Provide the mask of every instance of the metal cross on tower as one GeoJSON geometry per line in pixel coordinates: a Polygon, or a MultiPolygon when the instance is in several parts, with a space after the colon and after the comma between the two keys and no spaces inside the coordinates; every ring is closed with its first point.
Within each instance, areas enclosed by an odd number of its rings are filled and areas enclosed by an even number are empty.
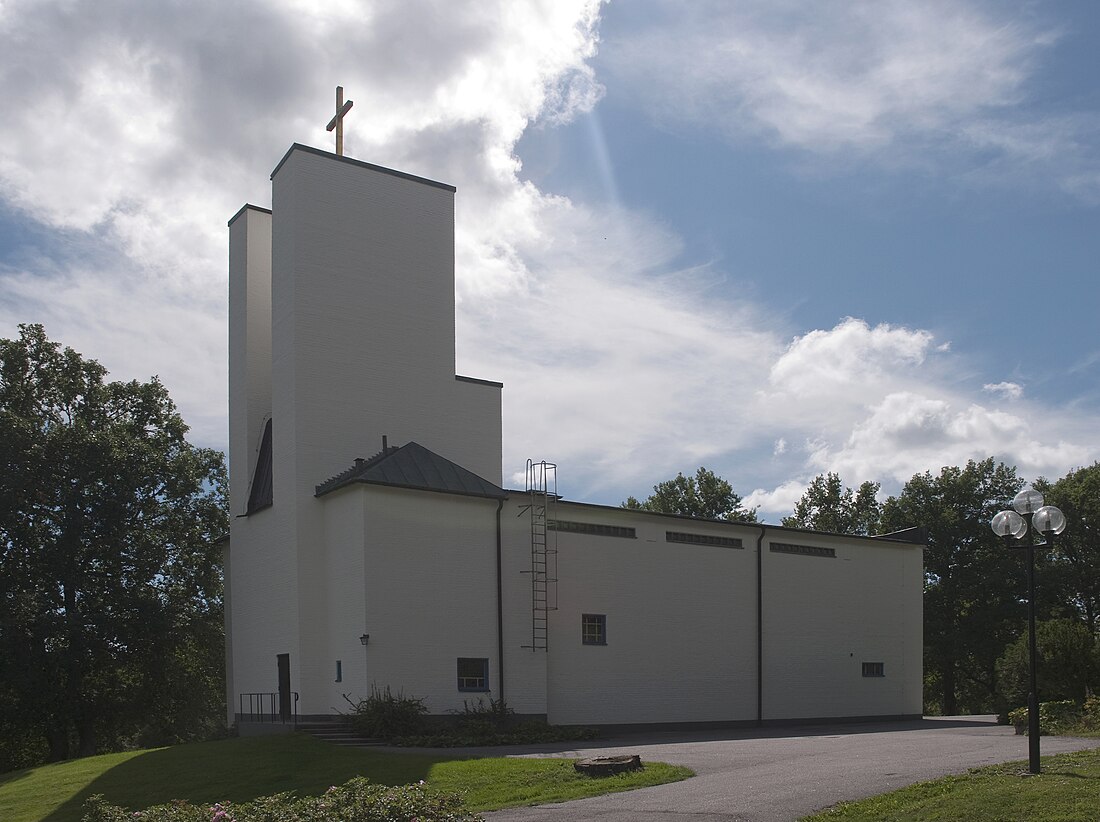
{"type": "Polygon", "coordinates": [[[343,155],[343,118],[349,112],[353,105],[353,101],[348,100],[345,104],[343,97],[343,86],[337,86],[336,93],[336,114],[330,121],[327,126],[326,130],[332,132],[335,128],[336,134],[336,153],[339,157],[343,155]]]}

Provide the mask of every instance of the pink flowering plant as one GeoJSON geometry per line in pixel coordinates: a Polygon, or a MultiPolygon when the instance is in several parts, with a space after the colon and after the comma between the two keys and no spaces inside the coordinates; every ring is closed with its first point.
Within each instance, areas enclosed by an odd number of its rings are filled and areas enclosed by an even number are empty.
{"type": "Polygon", "coordinates": [[[178,801],[134,812],[109,804],[99,794],[86,801],[83,822],[477,822],[481,817],[468,811],[459,795],[432,791],[422,779],[418,784],[394,787],[373,784],[363,777],[357,777],[342,785],[331,787],[319,797],[299,797],[292,793],[281,793],[242,803],[195,804],[178,801]]]}

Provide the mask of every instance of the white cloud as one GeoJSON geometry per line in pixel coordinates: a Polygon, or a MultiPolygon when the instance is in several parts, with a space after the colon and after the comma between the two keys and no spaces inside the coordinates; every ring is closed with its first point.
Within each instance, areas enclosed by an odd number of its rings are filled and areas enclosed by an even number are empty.
{"type": "Polygon", "coordinates": [[[702,118],[712,118],[732,133],[764,128],[786,143],[816,150],[828,150],[843,146],[882,146],[908,130],[939,131],[951,127],[958,118],[1016,102],[1032,55],[1051,35],[983,13],[974,3],[930,2],[917,5],[896,0],[872,3],[859,2],[812,9],[800,3],[767,1],[732,4],[718,11],[712,3],[693,9],[658,3],[669,17],[619,45],[613,53],[618,70],[637,74],[653,85],[655,106],[666,106],[702,118]]]}
{"type": "Polygon", "coordinates": [[[886,395],[862,421],[857,422],[843,445],[821,445],[810,459],[824,470],[835,471],[845,476],[868,477],[900,484],[916,473],[995,455],[998,459],[1017,466],[1023,477],[1058,476],[1068,466],[1084,464],[1094,458],[1095,448],[1065,439],[1063,434],[1074,425],[1067,417],[1056,415],[1045,426],[1031,414],[1017,414],[968,402],[963,398],[938,398],[903,392],[886,395]]]}
{"type": "Polygon", "coordinates": [[[799,431],[814,431],[809,436],[840,436],[848,433],[852,421],[889,391],[937,381],[942,375],[939,364],[941,356],[935,349],[931,332],[881,324],[872,327],[865,321],[848,317],[831,329],[817,329],[796,337],[770,365],[767,378],[755,391],[760,416],[774,425],[796,426],[799,431]]]}
{"type": "Polygon", "coordinates": [[[815,330],[794,339],[770,370],[769,381],[774,390],[798,394],[807,399],[841,389],[850,390],[856,386],[878,382],[901,369],[909,369],[922,365],[933,336],[927,331],[893,327],[888,324],[880,324],[872,328],[865,321],[847,317],[831,330],[815,330]]]}
{"type": "Polygon", "coordinates": [[[1021,385],[1005,382],[980,386],[987,399],[978,401],[979,391],[929,331],[880,325],[873,328],[861,319],[845,318],[832,329],[811,331],[795,339],[770,365],[767,388],[757,392],[752,410],[762,437],[780,435],[788,445],[783,457],[800,457],[800,463],[785,462],[787,474],[774,489],[758,488],[748,498],[772,519],[789,511],[810,480],[820,473],[835,472],[857,484],[865,480],[882,482],[885,493],[895,493],[914,474],[993,455],[1018,468],[1022,477],[1059,476],[1072,466],[1087,464],[1096,458],[1097,420],[1069,409],[1055,409],[1024,402],[1021,385]]]}
{"type": "Polygon", "coordinates": [[[662,227],[636,215],[588,209],[559,199],[546,207],[541,216],[551,235],[565,240],[539,254],[539,278],[504,302],[484,301],[465,303],[458,317],[460,370],[505,381],[505,473],[533,458],[556,461],[573,497],[639,481],[642,490],[679,470],[691,470],[729,451],[750,446],[755,435],[750,403],[734,400],[767,376],[767,365],[779,352],[778,336],[762,325],[753,306],[722,300],[704,272],[669,272],[668,265],[679,244],[662,227]],[[604,242],[618,234],[631,239],[629,243],[604,242]]]}
{"type": "Polygon", "coordinates": [[[983,385],[984,391],[1002,396],[1007,399],[1019,399],[1023,394],[1023,387],[1017,383],[1004,381],[996,384],[990,383],[983,385]]]}
{"type": "Polygon", "coordinates": [[[1025,177],[1036,183],[1055,181],[1065,190],[1087,199],[1100,199],[1100,160],[1095,149],[1093,118],[1077,112],[1032,119],[1018,111],[1029,100],[1030,82],[1045,51],[1059,40],[1060,33],[1011,7],[953,0],[918,3],[895,0],[822,5],[786,0],[753,0],[731,4],[684,4],[653,0],[635,15],[650,18],[630,33],[608,42],[604,53],[614,72],[632,85],[637,101],[672,130],[685,121],[722,131],[732,139],[764,139],[814,155],[826,154],[831,168],[839,158],[872,156],[887,165],[946,164],[954,174],[998,185],[1025,177]]]}
{"type": "MultiPolygon", "coordinates": [[[[225,447],[226,365],[225,332],[226,221],[244,201],[267,204],[270,171],[292,140],[325,146],[337,81],[355,101],[345,140],[347,154],[455,184],[459,371],[505,382],[505,476],[514,477],[529,456],[559,463],[562,490],[574,498],[638,495],[662,479],[706,465],[737,483],[777,486],[748,497],[767,511],[788,510],[814,473],[840,469],[855,481],[902,476],[997,446],[1029,469],[1097,455],[1073,443],[1100,441],[1093,421],[1065,413],[1047,427],[1039,410],[1017,400],[1008,414],[954,373],[947,346],[927,331],[843,318],[834,328],[803,331],[797,338],[769,309],[725,295],[723,270],[705,262],[681,268],[681,238],[653,216],[571,201],[520,179],[515,143],[532,122],[559,123],[594,105],[603,91],[589,64],[599,41],[597,0],[476,3],[192,3],[182,7],[104,0],[95,4],[8,3],[0,11],[0,93],[7,104],[0,122],[0,192],[48,244],[0,262],[0,333],[11,334],[17,322],[45,321],[50,336],[98,358],[120,379],[160,373],[202,443],[225,447]]],[[[989,66],[976,80],[993,101],[1012,99],[1020,80],[1009,70],[1034,48],[1019,31],[993,32],[989,48],[957,32],[937,74],[846,92],[842,80],[865,80],[891,61],[914,60],[929,48],[924,6],[908,12],[925,43],[888,52],[874,13],[839,17],[833,36],[853,21],[875,47],[844,66],[842,49],[772,31],[764,7],[740,6],[711,28],[734,32],[716,45],[747,52],[722,58],[745,73],[753,58],[771,60],[733,83],[738,112],[762,129],[803,100],[808,111],[784,125],[783,139],[796,142],[839,113],[845,115],[825,143],[874,146],[915,122],[935,128],[979,103],[953,79],[968,41],[989,66]],[[804,60],[787,72],[777,61],[786,53],[804,60]]],[[[883,7],[884,29],[900,32],[907,13],[894,3],[883,7]]],[[[714,45],[674,26],[668,32],[671,45],[714,45]]],[[[716,75],[699,87],[708,94],[720,86],[725,63],[704,61],[716,75]]],[[[704,94],[687,102],[705,114],[715,104],[704,94]]],[[[949,22],[978,25],[963,12],[949,12],[949,22]]]]}
{"type": "Polygon", "coordinates": [[[743,498],[743,503],[746,508],[753,509],[759,509],[758,514],[766,521],[777,521],[778,517],[765,515],[779,513],[786,514],[792,510],[809,485],[798,480],[789,480],[770,491],[758,488],[743,498]]]}
{"type": "Polygon", "coordinates": [[[0,17],[0,90],[6,109],[0,121],[0,182],[5,203],[38,224],[57,245],[70,234],[82,234],[94,254],[78,263],[51,247],[52,260],[9,261],[0,272],[0,327],[9,333],[19,321],[47,321],[49,334],[101,359],[120,378],[160,372],[203,442],[224,445],[226,381],[225,319],[226,221],[245,200],[263,205],[269,200],[268,174],[292,140],[327,146],[334,84],[341,82],[355,103],[345,141],[347,153],[459,185],[456,269],[461,297],[509,291],[529,277],[527,252],[549,242],[539,215],[554,199],[519,181],[513,146],[530,120],[561,121],[594,104],[601,92],[587,63],[596,46],[599,0],[441,4],[429,2],[312,4],[195,2],[183,6],[104,0],[95,4],[43,3],[6,4],[0,17]]]}

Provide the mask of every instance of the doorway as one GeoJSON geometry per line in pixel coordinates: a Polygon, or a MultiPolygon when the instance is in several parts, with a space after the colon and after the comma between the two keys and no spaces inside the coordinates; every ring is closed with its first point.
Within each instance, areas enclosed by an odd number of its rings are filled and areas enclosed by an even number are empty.
{"type": "Polygon", "coordinates": [[[292,707],[290,681],[290,654],[277,654],[278,678],[279,713],[281,721],[286,722],[290,720],[292,715],[292,707]]]}

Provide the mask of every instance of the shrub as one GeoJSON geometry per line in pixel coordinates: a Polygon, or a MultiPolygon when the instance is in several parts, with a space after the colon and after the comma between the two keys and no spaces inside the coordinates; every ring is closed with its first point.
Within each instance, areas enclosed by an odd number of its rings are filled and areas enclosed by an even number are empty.
{"type": "Polygon", "coordinates": [[[356,732],[367,737],[390,741],[400,737],[419,734],[424,730],[427,708],[422,698],[406,697],[400,692],[394,697],[388,685],[380,691],[372,685],[370,697],[353,704],[354,712],[351,718],[351,725],[356,732]]]}
{"type": "Polygon", "coordinates": [[[1071,700],[1056,701],[1040,703],[1039,709],[1041,734],[1060,734],[1066,732],[1077,723],[1081,710],[1079,704],[1071,700]]]}
{"type": "Polygon", "coordinates": [[[1008,722],[1013,725],[1017,735],[1027,735],[1029,720],[1027,707],[1023,707],[1012,710],[1008,714],[1008,722]]]}
{"type": "MultiPolygon", "coordinates": [[[[1038,693],[1052,700],[1084,700],[1100,676],[1100,648],[1090,629],[1081,622],[1067,619],[1058,619],[1037,623],[1036,638],[1038,659],[1037,680],[1038,693]]],[[[996,665],[997,692],[1005,705],[1020,705],[1026,701],[1029,688],[1029,666],[1028,635],[1024,633],[1006,648],[996,665]]]]}
{"type": "Polygon", "coordinates": [[[458,795],[432,792],[423,782],[413,785],[394,787],[371,784],[366,778],[356,777],[341,786],[335,786],[319,797],[298,797],[291,793],[282,793],[239,804],[217,803],[212,806],[178,801],[134,813],[106,803],[101,795],[92,796],[85,804],[84,822],[322,822],[326,820],[345,820],[349,822],[389,822],[415,819],[419,822],[475,822],[482,817],[469,812],[458,795]]]}
{"type": "MultiPolygon", "coordinates": [[[[479,695],[474,702],[463,700],[463,711],[453,711],[456,717],[453,733],[449,734],[446,730],[437,735],[452,735],[464,738],[483,739],[506,733],[508,729],[514,725],[514,712],[503,699],[495,699],[489,694],[487,700],[479,695]]],[[[470,743],[474,744],[494,744],[492,743],[470,743]]]]}
{"type": "MultiPolygon", "coordinates": [[[[1039,713],[1040,735],[1070,733],[1082,718],[1082,708],[1072,700],[1039,703],[1039,713]]],[[[1018,735],[1027,735],[1029,719],[1027,707],[1022,707],[1009,712],[1008,716],[1018,735]]],[[[1100,702],[1094,698],[1089,702],[1100,702]]]]}
{"type": "Polygon", "coordinates": [[[1080,728],[1086,731],[1100,731],[1100,697],[1094,696],[1090,696],[1084,703],[1081,713],[1079,724],[1080,728]]]}

